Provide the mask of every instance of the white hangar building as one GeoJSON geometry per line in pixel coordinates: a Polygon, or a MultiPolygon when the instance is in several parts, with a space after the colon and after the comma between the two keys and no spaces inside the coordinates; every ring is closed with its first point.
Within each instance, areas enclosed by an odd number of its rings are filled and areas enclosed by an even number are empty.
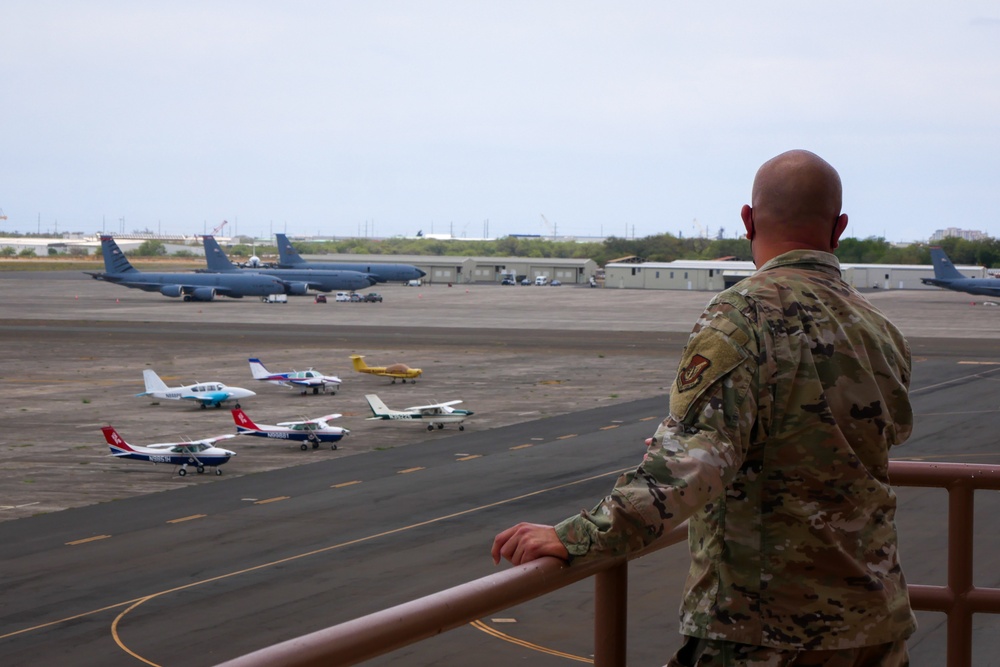
{"type": "MultiPolygon", "coordinates": [[[[747,261],[704,260],[676,260],[672,262],[645,262],[641,263],[613,262],[605,265],[605,288],[685,290],[718,292],[733,285],[756,271],[754,263],[747,261]]],[[[846,282],[859,289],[940,289],[921,282],[921,278],[934,278],[934,273],[932,265],[897,265],[841,264],[841,271],[846,282]]],[[[975,278],[987,277],[986,268],[977,266],[956,266],[964,276],[975,278]]]]}

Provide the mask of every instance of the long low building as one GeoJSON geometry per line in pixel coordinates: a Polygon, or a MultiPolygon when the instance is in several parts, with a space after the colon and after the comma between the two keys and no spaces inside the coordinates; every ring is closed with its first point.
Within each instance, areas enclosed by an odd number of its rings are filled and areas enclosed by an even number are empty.
{"type": "MultiPolygon", "coordinates": [[[[753,262],[743,261],[700,260],[676,260],[672,262],[645,262],[641,263],[615,262],[606,265],[604,284],[606,288],[684,290],[716,292],[731,286],[756,271],[753,262]]],[[[934,278],[933,266],[927,265],[903,265],[841,264],[841,270],[845,281],[859,289],[939,289],[933,286],[922,284],[921,278],[934,278]]],[[[956,266],[963,275],[972,278],[987,277],[987,270],[980,266],[956,266]]]]}
{"type": "Polygon", "coordinates": [[[593,259],[559,258],[493,257],[426,255],[314,254],[305,254],[304,258],[310,261],[325,262],[377,263],[384,262],[411,264],[426,272],[425,282],[432,284],[498,283],[507,277],[516,281],[527,279],[532,282],[541,275],[550,281],[557,280],[565,284],[587,284],[599,268],[593,259]]]}

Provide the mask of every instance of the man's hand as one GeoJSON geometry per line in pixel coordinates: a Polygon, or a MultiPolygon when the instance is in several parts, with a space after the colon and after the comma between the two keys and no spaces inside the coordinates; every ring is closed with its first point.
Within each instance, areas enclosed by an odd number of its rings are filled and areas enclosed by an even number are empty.
{"type": "Polygon", "coordinates": [[[496,535],[492,549],[492,555],[495,565],[500,562],[501,557],[506,559],[516,566],[544,556],[552,556],[568,561],[569,554],[565,547],[559,539],[553,527],[540,524],[520,523],[496,535]]]}

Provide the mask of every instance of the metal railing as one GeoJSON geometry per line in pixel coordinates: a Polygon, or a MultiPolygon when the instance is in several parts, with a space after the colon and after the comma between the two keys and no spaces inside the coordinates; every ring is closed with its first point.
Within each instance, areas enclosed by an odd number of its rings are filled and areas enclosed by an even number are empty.
{"type": "MultiPolygon", "coordinates": [[[[357,664],[460,626],[591,577],[595,576],[594,664],[598,667],[623,667],[626,663],[627,593],[628,562],[686,539],[686,526],[680,526],[641,552],[625,557],[577,564],[571,567],[554,558],[544,558],[322,630],[280,643],[226,662],[218,667],[338,667],[357,664]]],[[[949,495],[948,522],[948,573],[946,586],[908,585],[912,608],[917,610],[947,613],[947,667],[972,667],[972,615],[976,613],[1000,613],[1000,589],[975,588],[972,581],[974,491],[979,490],[1000,490],[1000,466],[894,461],[890,463],[890,479],[895,486],[946,488],[949,495]]]]}

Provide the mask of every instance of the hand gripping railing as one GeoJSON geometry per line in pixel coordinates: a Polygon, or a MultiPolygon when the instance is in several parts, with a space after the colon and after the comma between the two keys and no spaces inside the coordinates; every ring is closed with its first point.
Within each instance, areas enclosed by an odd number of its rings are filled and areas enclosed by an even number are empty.
{"type": "MultiPolygon", "coordinates": [[[[627,562],[685,540],[687,525],[682,525],[642,551],[626,557],[589,562],[579,561],[570,568],[555,558],[543,558],[403,604],[271,646],[224,663],[218,667],[338,667],[357,664],[535,598],[594,575],[595,584],[594,664],[598,667],[624,667],[626,652],[627,562]]],[[[890,478],[895,486],[944,487],[949,493],[948,586],[909,585],[908,589],[913,609],[944,612],[948,615],[948,667],[971,667],[971,616],[975,613],[1000,613],[1000,589],[976,589],[972,584],[973,497],[975,489],[1000,490],[1000,467],[945,463],[890,462],[890,478]]]]}

